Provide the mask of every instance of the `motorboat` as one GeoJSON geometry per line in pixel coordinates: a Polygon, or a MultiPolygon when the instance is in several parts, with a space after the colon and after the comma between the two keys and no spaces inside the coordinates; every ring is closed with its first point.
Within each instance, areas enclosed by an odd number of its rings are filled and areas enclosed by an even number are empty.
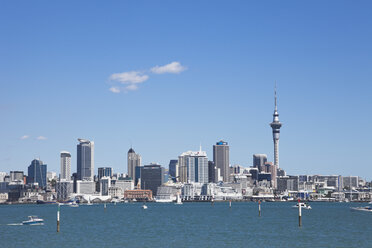
{"type": "Polygon", "coordinates": [[[36,216],[28,216],[28,220],[22,222],[23,225],[43,225],[44,221],[43,219],[39,218],[36,216]]]}
{"type": "Polygon", "coordinates": [[[301,202],[301,203],[297,203],[297,204],[292,206],[292,208],[298,208],[299,206],[299,204],[300,204],[301,208],[304,209],[308,209],[308,210],[312,209],[311,206],[304,202],[301,202]]]}
{"type": "Polygon", "coordinates": [[[372,207],[368,206],[364,206],[366,207],[351,207],[352,210],[363,211],[368,212],[372,212],[372,207]]]}
{"type": "Polygon", "coordinates": [[[143,204],[142,208],[145,209],[149,208],[147,207],[146,204],[143,204]]]}

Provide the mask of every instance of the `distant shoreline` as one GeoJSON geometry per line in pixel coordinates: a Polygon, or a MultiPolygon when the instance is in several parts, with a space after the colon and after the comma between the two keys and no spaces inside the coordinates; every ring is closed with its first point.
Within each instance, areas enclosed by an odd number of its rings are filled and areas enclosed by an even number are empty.
{"type": "MultiPolygon", "coordinates": [[[[25,203],[15,202],[3,202],[5,203],[0,203],[0,205],[56,205],[60,204],[58,202],[52,203],[42,203],[42,204],[34,202],[25,203]]],[[[355,201],[347,202],[341,201],[343,202],[333,201],[319,201],[305,200],[301,200],[301,202],[317,202],[338,203],[368,203],[371,201],[355,201]]],[[[123,202],[118,202],[118,204],[144,203],[143,202],[151,203],[164,204],[164,202],[148,201],[143,201],[137,200],[139,201],[130,201],[125,203],[123,202]]],[[[186,200],[188,201],[183,201],[183,203],[212,203],[212,201],[190,200],[186,200]]],[[[261,202],[270,203],[277,203],[296,202],[299,200],[287,201],[270,201],[260,200],[261,202]]],[[[253,200],[231,200],[231,202],[249,202],[258,203],[258,199],[257,201],[253,200]]],[[[214,200],[214,203],[219,203],[224,202],[222,203],[230,202],[230,200],[214,200]]],[[[113,203],[110,201],[105,201],[107,202],[102,201],[102,202],[93,203],[96,204],[113,203]]],[[[176,203],[174,202],[165,202],[168,203],[176,203]]],[[[86,203],[82,203],[83,206],[86,203]]]]}

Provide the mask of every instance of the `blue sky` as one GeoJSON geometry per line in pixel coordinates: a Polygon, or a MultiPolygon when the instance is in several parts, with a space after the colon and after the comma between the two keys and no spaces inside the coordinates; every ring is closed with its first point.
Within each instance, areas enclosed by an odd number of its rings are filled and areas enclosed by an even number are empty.
{"type": "Polygon", "coordinates": [[[169,160],[188,150],[198,150],[200,142],[211,160],[213,144],[221,138],[230,143],[230,163],[251,166],[253,153],[266,153],[273,161],[273,145],[270,125],[274,107],[273,91],[275,80],[278,86],[278,99],[280,119],[283,124],[280,142],[280,166],[290,174],[327,174],[358,175],[372,180],[371,143],[372,137],[369,126],[371,122],[372,34],[371,1],[365,1],[142,1],[66,1],[58,3],[47,1],[3,1],[0,5],[0,171],[25,170],[33,158],[40,157],[48,166],[49,171],[59,171],[59,151],[66,150],[72,153],[72,171],[76,171],[76,151],[77,137],[95,140],[95,169],[102,166],[112,166],[115,172],[127,172],[126,154],[131,145],[142,156],[144,164],[157,162],[167,167],[169,160]]]}

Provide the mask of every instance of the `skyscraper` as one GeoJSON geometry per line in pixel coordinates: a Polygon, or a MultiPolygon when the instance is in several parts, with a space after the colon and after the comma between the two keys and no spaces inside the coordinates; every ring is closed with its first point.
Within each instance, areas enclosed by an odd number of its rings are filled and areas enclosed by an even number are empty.
{"type": "Polygon", "coordinates": [[[94,173],[94,142],[92,141],[87,140],[83,139],[78,139],[79,143],[80,142],[77,146],[77,179],[80,180],[88,180],[93,181],[94,173]]]}
{"type": "Polygon", "coordinates": [[[280,129],[282,125],[283,124],[279,122],[279,116],[277,108],[277,101],[276,86],[275,88],[275,108],[273,116],[273,121],[270,125],[272,129],[273,134],[274,148],[274,164],[278,169],[279,167],[279,143],[280,129]]]}
{"type": "Polygon", "coordinates": [[[136,172],[135,167],[137,166],[141,166],[141,157],[140,155],[135,153],[135,151],[131,148],[130,148],[127,155],[128,176],[132,178],[134,181],[136,178],[136,172]]]}
{"type": "Polygon", "coordinates": [[[46,187],[47,181],[47,176],[46,178],[47,170],[47,165],[42,163],[42,161],[38,159],[34,159],[28,168],[28,182],[31,183],[38,183],[39,187],[43,188],[46,187]]]}
{"type": "Polygon", "coordinates": [[[60,168],[60,179],[65,180],[66,180],[70,181],[71,177],[71,155],[69,152],[65,151],[61,151],[60,156],[61,161],[60,168]]]}
{"type": "Polygon", "coordinates": [[[180,182],[193,182],[208,183],[208,159],[205,151],[201,151],[201,150],[196,152],[190,151],[182,153],[179,157],[179,166],[180,178],[180,182]]]}
{"type": "Polygon", "coordinates": [[[164,168],[157,164],[149,164],[151,165],[146,165],[142,167],[140,167],[141,169],[141,189],[149,189],[151,190],[153,195],[156,195],[157,192],[157,188],[163,184],[164,180],[163,173],[164,175],[164,168]]]}
{"type": "Polygon", "coordinates": [[[228,143],[221,140],[222,141],[217,142],[213,147],[213,160],[216,167],[216,168],[220,169],[221,177],[222,175],[223,182],[229,182],[230,173],[229,166],[229,148],[228,143]]]}

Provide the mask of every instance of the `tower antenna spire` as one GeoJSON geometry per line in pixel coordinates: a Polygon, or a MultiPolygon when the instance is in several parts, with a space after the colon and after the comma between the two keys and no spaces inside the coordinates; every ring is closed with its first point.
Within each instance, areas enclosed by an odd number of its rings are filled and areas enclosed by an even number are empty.
{"type": "Polygon", "coordinates": [[[275,99],[275,111],[277,111],[277,91],[276,80],[275,83],[274,89],[275,99]]]}

